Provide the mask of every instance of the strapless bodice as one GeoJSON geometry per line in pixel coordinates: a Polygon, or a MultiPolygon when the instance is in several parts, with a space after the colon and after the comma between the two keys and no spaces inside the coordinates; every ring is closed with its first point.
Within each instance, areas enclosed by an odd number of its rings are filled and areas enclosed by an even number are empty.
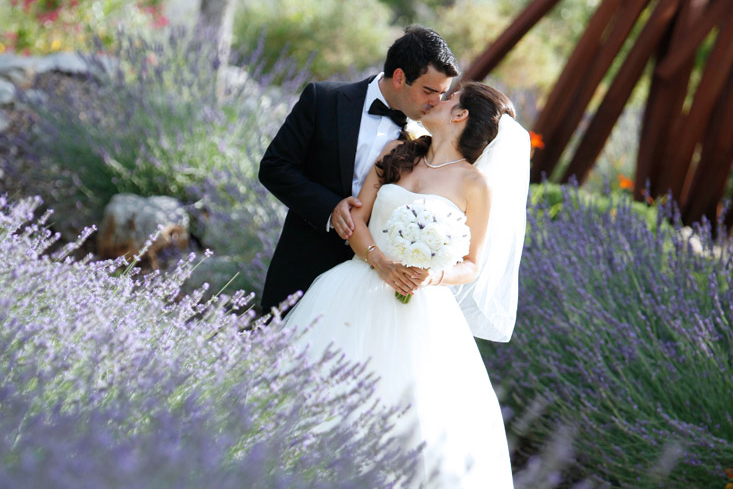
{"type": "Polygon", "coordinates": [[[445,197],[435,194],[423,194],[413,192],[397,184],[391,183],[382,185],[379,190],[373,206],[370,221],[368,226],[376,245],[383,250],[388,249],[386,241],[385,225],[393,211],[399,206],[427,200],[438,200],[451,206],[463,214],[463,211],[451,200],[445,197]]]}

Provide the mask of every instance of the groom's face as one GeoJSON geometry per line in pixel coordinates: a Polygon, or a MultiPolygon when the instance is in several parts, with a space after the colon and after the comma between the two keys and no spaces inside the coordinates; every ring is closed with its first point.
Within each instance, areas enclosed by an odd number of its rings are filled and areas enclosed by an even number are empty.
{"type": "MultiPolygon", "coordinates": [[[[407,83],[403,72],[401,79],[394,78],[398,82],[396,86],[399,99],[399,107],[394,107],[403,111],[410,119],[419,120],[441,101],[441,97],[449,90],[452,78],[437,70],[430,64],[427,71],[410,84],[407,83]]],[[[395,76],[400,70],[396,70],[395,76]]]]}

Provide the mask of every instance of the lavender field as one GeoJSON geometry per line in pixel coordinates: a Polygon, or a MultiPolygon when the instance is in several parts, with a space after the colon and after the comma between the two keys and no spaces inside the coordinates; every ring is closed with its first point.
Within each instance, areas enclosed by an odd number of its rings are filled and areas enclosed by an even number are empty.
{"type": "MultiPolygon", "coordinates": [[[[229,75],[225,97],[216,96],[216,54],[204,43],[176,30],[158,42],[122,37],[116,50],[87,59],[89,74],[64,84],[54,77],[38,78],[31,92],[21,96],[23,130],[0,135],[0,170],[3,175],[0,215],[0,487],[115,488],[179,487],[352,488],[398,487],[412,477],[415,453],[401,453],[388,431],[394,412],[370,397],[374,381],[363,366],[347,364],[334,352],[313,365],[291,347],[294,339],[274,326],[260,328],[254,304],[281,224],[282,208],[255,180],[261,154],[287,112],[304,77],[284,61],[276,73],[262,74],[253,52],[229,75]],[[88,253],[97,235],[85,225],[98,222],[110,197],[123,192],[172,196],[184,203],[203,247],[184,254],[167,269],[145,273],[130,260],[100,260],[88,253]],[[190,288],[190,276],[222,255],[235,264],[225,282],[190,288]],[[337,397],[330,386],[346,386],[337,397]]],[[[479,343],[487,366],[504,406],[518,488],[724,488],[733,462],[733,244],[715,222],[684,230],[671,203],[635,204],[623,193],[591,195],[575,188],[546,185],[532,188],[525,250],[520,273],[519,315],[514,336],[508,344],[479,343]]]]}
{"type": "Polygon", "coordinates": [[[505,402],[517,412],[511,425],[514,435],[542,447],[559,427],[573,434],[564,458],[556,461],[555,471],[591,482],[590,487],[648,487],[703,488],[724,487],[733,461],[733,376],[733,245],[720,227],[715,240],[709,222],[695,227],[692,233],[682,227],[671,203],[651,207],[630,201],[627,197],[589,196],[571,187],[563,188],[559,206],[550,194],[559,188],[538,192],[529,214],[529,230],[520,275],[520,301],[515,337],[507,344],[483,345],[489,371],[509,391],[505,402]]]}
{"type": "Polygon", "coordinates": [[[257,328],[250,308],[253,297],[242,292],[201,301],[203,290],[177,300],[181,283],[194,265],[191,260],[181,261],[174,274],[138,276],[131,267],[118,277],[113,272],[126,265],[125,260],[93,262],[68,259],[75,242],[52,254],[45,253],[59,237],[42,227],[49,214],[34,218],[39,199],[25,199],[11,205],[5,198],[0,199],[0,387],[0,487],[95,488],[229,487],[276,488],[381,487],[410,480],[415,453],[400,453],[388,430],[395,411],[382,407],[371,398],[374,381],[360,365],[349,365],[331,351],[316,364],[306,363],[304,353],[293,349],[293,335],[277,327],[277,321],[265,330],[257,328]],[[321,423],[329,418],[345,421],[324,427],[321,423]],[[333,385],[343,386],[335,397],[333,385]]]}

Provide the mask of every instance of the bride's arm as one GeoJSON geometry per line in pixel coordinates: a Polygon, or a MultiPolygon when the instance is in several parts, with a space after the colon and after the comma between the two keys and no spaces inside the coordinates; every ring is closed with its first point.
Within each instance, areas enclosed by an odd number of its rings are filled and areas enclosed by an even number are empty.
{"type": "Polygon", "coordinates": [[[491,200],[491,192],[488,184],[482,174],[476,172],[469,174],[464,183],[464,194],[467,202],[466,211],[466,223],[471,231],[471,236],[469,252],[463,259],[463,261],[442,272],[431,272],[429,278],[423,285],[458,285],[473,282],[478,277],[479,271],[480,256],[486,236],[486,232],[490,210],[491,200]]]}
{"type": "MultiPolygon", "coordinates": [[[[367,226],[381,182],[376,172],[376,166],[373,166],[366,178],[358,197],[362,204],[360,208],[353,208],[351,214],[354,224],[353,234],[349,239],[349,244],[356,255],[364,260],[373,267],[383,281],[398,292],[404,295],[412,294],[419,286],[426,276],[424,271],[411,268],[390,260],[384,254],[377,246],[367,226]]],[[[380,158],[391,151],[398,143],[391,143],[386,146],[380,158]]]]}

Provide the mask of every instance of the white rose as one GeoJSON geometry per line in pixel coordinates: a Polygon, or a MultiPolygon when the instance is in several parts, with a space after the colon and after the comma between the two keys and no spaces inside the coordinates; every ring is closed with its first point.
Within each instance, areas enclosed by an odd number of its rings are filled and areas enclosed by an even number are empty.
{"type": "Polygon", "coordinates": [[[430,223],[422,230],[421,239],[424,242],[434,251],[440,248],[446,242],[446,237],[441,227],[434,223],[430,223]]]}
{"type": "Polygon", "coordinates": [[[406,251],[410,245],[410,243],[402,238],[399,238],[391,243],[391,248],[390,253],[388,257],[393,260],[397,261],[401,261],[401,257],[405,256],[406,251]]]}
{"type": "Polygon", "coordinates": [[[403,263],[408,266],[414,266],[424,268],[429,268],[431,261],[431,250],[426,244],[418,241],[409,246],[409,247],[406,251],[405,258],[403,263]]]}
{"type": "Polygon", "coordinates": [[[444,246],[437,250],[432,260],[433,264],[433,268],[440,270],[448,268],[452,266],[462,260],[462,256],[458,257],[456,254],[452,253],[450,247],[444,246]]]}
{"type": "Polygon", "coordinates": [[[400,239],[403,239],[404,235],[405,225],[402,221],[392,222],[388,229],[388,233],[389,241],[393,243],[400,239]]]}
{"type": "Polygon", "coordinates": [[[425,202],[415,202],[409,206],[412,215],[410,217],[411,222],[418,222],[423,220],[426,212],[425,202]]]}
{"type": "Polygon", "coordinates": [[[411,242],[415,242],[419,239],[421,231],[417,223],[413,222],[407,224],[403,233],[404,238],[411,242]]]}
{"type": "Polygon", "coordinates": [[[393,212],[392,217],[393,220],[405,223],[407,223],[413,220],[414,216],[412,211],[409,207],[405,206],[400,206],[393,212]]]}

